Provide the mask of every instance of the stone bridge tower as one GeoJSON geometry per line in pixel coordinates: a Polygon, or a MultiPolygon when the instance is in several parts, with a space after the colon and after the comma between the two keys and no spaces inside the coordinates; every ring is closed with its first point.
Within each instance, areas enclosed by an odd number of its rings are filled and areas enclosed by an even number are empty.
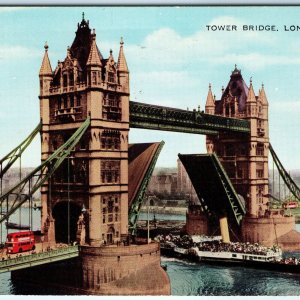
{"type": "Polygon", "coordinates": [[[268,103],[263,84],[257,95],[255,94],[251,78],[249,88],[243,78],[240,70],[235,67],[231,74],[229,82],[226,88],[222,88],[222,95],[220,100],[216,100],[212,92],[210,85],[205,108],[206,113],[249,120],[250,126],[250,134],[246,135],[237,133],[221,133],[217,136],[207,136],[206,143],[208,153],[215,152],[218,156],[238,194],[244,198],[246,209],[246,215],[243,220],[241,234],[244,240],[252,242],[263,242],[266,244],[273,244],[275,238],[293,229],[294,225],[292,218],[276,218],[279,225],[276,234],[274,227],[276,222],[271,214],[269,207],[269,171],[268,164],[269,142],[268,103]]]}
{"type": "Polygon", "coordinates": [[[222,89],[222,95],[220,100],[215,100],[212,94],[210,85],[206,105],[206,113],[220,115],[228,117],[240,118],[249,120],[250,124],[250,134],[247,136],[235,133],[222,133],[216,138],[207,135],[207,152],[216,152],[227,172],[238,193],[245,199],[247,214],[253,216],[263,216],[268,206],[268,200],[267,196],[268,192],[268,148],[269,144],[268,123],[268,103],[264,89],[264,85],[260,90],[258,96],[255,95],[251,79],[249,88],[244,81],[240,70],[235,68],[226,89],[222,89]]]}
{"type": "Polygon", "coordinates": [[[56,68],[52,70],[48,54],[48,45],[45,45],[45,52],[39,74],[40,82],[40,114],[43,125],[41,134],[42,146],[42,159],[44,160],[66,141],[89,116],[91,121],[90,127],[72,153],[50,180],[42,188],[42,228],[49,241],[66,242],[79,241],[83,244],[97,245],[113,243],[127,237],[128,231],[128,141],[129,119],[129,73],[123,49],[123,42],[121,38],[118,60],[116,63],[111,49],[107,59],[103,57],[97,46],[95,30],[90,30],[89,23],[83,18],[77,29],[75,38],[71,46],[67,48],[66,58],[62,61],[58,61],[56,68]]]}

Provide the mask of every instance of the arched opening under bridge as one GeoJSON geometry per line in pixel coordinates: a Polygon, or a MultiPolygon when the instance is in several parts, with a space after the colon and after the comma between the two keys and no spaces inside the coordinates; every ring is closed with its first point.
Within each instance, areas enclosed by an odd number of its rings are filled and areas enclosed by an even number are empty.
{"type": "Polygon", "coordinates": [[[76,241],[77,226],[77,222],[79,217],[81,213],[81,208],[73,202],[63,201],[58,203],[54,207],[52,213],[55,220],[55,239],[57,243],[65,243],[72,242],[76,241]],[[68,205],[69,207],[69,214],[68,211],[68,205]],[[69,230],[67,229],[69,225],[69,230]],[[69,234],[69,239],[68,237],[69,234]]]}

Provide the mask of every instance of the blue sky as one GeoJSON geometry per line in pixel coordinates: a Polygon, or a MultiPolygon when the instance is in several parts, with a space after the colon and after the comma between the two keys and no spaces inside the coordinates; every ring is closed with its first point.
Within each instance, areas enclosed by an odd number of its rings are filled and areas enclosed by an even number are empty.
{"type": "MultiPolygon", "coordinates": [[[[0,147],[0,158],[4,155],[30,133],[39,121],[39,85],[38,74],[44,51],[44,42],[48,41],[51,64],[54,69],[58,60],[65,59],[67,46],[71,45],[83,10],[90,23],[90,27],[96,29],[98,46],[104,57],[108,57],[111,48],[117,60],[120,37],[124,38],[124,49],[130,73],[131,100],[181,108],[196,108],[200,105],[204,109],[209,83],[212,84],[213,92],[219,100],[222,86],[226,86],[235,64],[242,70],[242,74],[247,84],[252,76],[255,93],[264,84],[269,103],[270,127],[270,140],[279,157],[287,169],[300,169],[299,140],[300,114],[300,31],[289,32],[284,30],[284,26],[300,25],[300,7],[67,7],[63,8],[35,7],[0,7],[0,116],[1,120],[0,135],[2,141],[0,147]],[[248,32],[240,30],[242,25],[276,25],[277,31],[248,32]],[[206,25],[213,24],[237,25],[239,31],[219,32],[206,31],[206,25]]],[[[130,142],[147,142],[164,140],[166,144],[156,165],[160,166],[176,166],[177,153],[205,153],[205,136],[132,129],[130,133],[130,142]]],[[[22,160],[24,166],[37,166],[40,161],[40,142],[38,137],[22,160]]]]}

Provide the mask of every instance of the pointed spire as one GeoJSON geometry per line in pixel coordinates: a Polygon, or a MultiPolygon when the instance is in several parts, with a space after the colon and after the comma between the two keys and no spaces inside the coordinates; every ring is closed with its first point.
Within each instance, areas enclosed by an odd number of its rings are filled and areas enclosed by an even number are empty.
{"type": "Polygon", "coordinates": [[[235,67],[233,71],[232,70],[232,75],[241,75],[241,70],[239,69],[237,69],[237,64],[235,64],[235,67]]]}
{"type": "Polygon", "coordinates": [[[260,98],[263,105],[268,105],[268,101],[266,96],[264,88],[264,84],[262,82],[262,87],[259,93],[259,98],[260,98]]]}
{"type": "Polygon", "coordinates": [[[72,59],[71,57],[71,53],[69,45],[67,48],[67,58],[72,59]]]}
{"type": "Polygon", "coordinates": [[[250,84],[248,94],[246,103],[247,102],[256,102],[256,99],[252,83],[252,76],[250,79],[250,84]]]}
{"type": "Polygon", "coordinates": [[[205,112],[209,114],[214,114],[215,112],[215,95],[214,97],[211,89],[211,84],[209,84],[209,88],[206,102],[205,107],[205,112]]]}
{"type": "Polygon", "coordinates": [[[45,48],[45,52],[42,63],[39,74],[40,76],[43,75],[51,75],[52,77],[52,70],[50,62],[48,55],[48,48],[49,48],[47,43],[46,41],[44,48],[45,48]]]}
{"type": "Polygon", "coordinates": [[[119,54],[117,67],[118,71],[127,72],[129,72],[127,64],[123,50],[123,46],[124,42],[123,43],[123,39],[121,36],[120,45],[120,49],[119,54]]]}
{"type": "Polygon", "coordinates": [[[92,44],[90,50],[89,56],[87,61],[87,65],[100,66],[102,66],[101,59],[99,55],[99,53],[96,42],[96,34],[94,29],[93,28],[92,40],[92,44]]]}
{"type": "Polygon", "coordinates": [[[211,84],[209,82],[209,89],[206,102],[206,107],[210,106],[209,107],[216,105],[215,104],[214,99],[211,88],[211,84]]]}
{"type": "Polygon", "coordinates": [[[113,52],[111,48],[109,52],[110,54],[106,63],[106,67],[107,65],[108,67],[114,65],[115,67],[115,60],[114,62],[113,52]]]}

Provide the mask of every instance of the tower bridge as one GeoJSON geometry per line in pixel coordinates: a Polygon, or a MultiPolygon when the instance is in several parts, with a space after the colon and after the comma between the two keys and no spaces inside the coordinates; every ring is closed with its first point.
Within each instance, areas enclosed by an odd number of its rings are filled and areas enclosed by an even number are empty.
{"type": "Polygon", "coordinates": [[[118,286],[118,294],[170,294],[170,288],[167,276],[160,266],[159,244],[155,243],[140,245],[131,243],[131,236],[135,231],[136,222],[149,180],[164,142],[128,145],[129,128],[139,128],[181,132],[206,135],[207,156],[180,156],[196,189],[199,200],[199,210],[189,212],[187,230],[191,233],[196,229],[208,234],[208,224],[211,213],[229,213],[242,239],[254,242],[273,243],[275,237],[270,233],[277,223],[277,235],[285,235],[296,226],[292,217],[273,218],[268,206],[268,154],[269,150],[268,117],[268,103],[263,85],[256,97],[251,80],[248,88],[239,69],[235,68],[219,101],[215,99],[210,85],[204,113],[200,109],[191,111],[130,101],[129,72],[124,52],[124,43],[121,38],[117,62],[111,50],[108,58],[104,58],[96,43],[96,31],[90,29],[89,22],[83,18],[77,29],[74,41],[67,49],[66,57],[52,70],[47,43],[39,74],[40,86],[40,112],[41,124],[17,147],[1,160],[1,178],[14,161],[19,158],[38,131],[41,135],[41,149],[42,163],[15,186],[0,196],[1,210],[4,204],[8,211],[0,217],[0,223],[7,219],[27,201],[31,202],[32,194],[40,188],[42,205],[41,216],[41,229],[47,243],[70,243],[77,241],[79,245],[72,253],[74,260],[68,269],[41,256],[44,266],[27,268],[27,261],[16,260],[15,265],[20,265],[20,270],[13,272],[13,277],[20,280],[30,277],[39,282],[41,272],[46,276],[42,278],[54,284],[59,272],[70,278],[76,273],[76,279],[65,284],[89,293],[102,294],[115,294],[118,286]],[[23,188],[30,186],[28,193],[24,194],[23,188]],[[148,280],[146,285],[140,284],[143,279],[148,280]],[[221,191],[216,193],[214,186],[218,186],[221,191]]]}

